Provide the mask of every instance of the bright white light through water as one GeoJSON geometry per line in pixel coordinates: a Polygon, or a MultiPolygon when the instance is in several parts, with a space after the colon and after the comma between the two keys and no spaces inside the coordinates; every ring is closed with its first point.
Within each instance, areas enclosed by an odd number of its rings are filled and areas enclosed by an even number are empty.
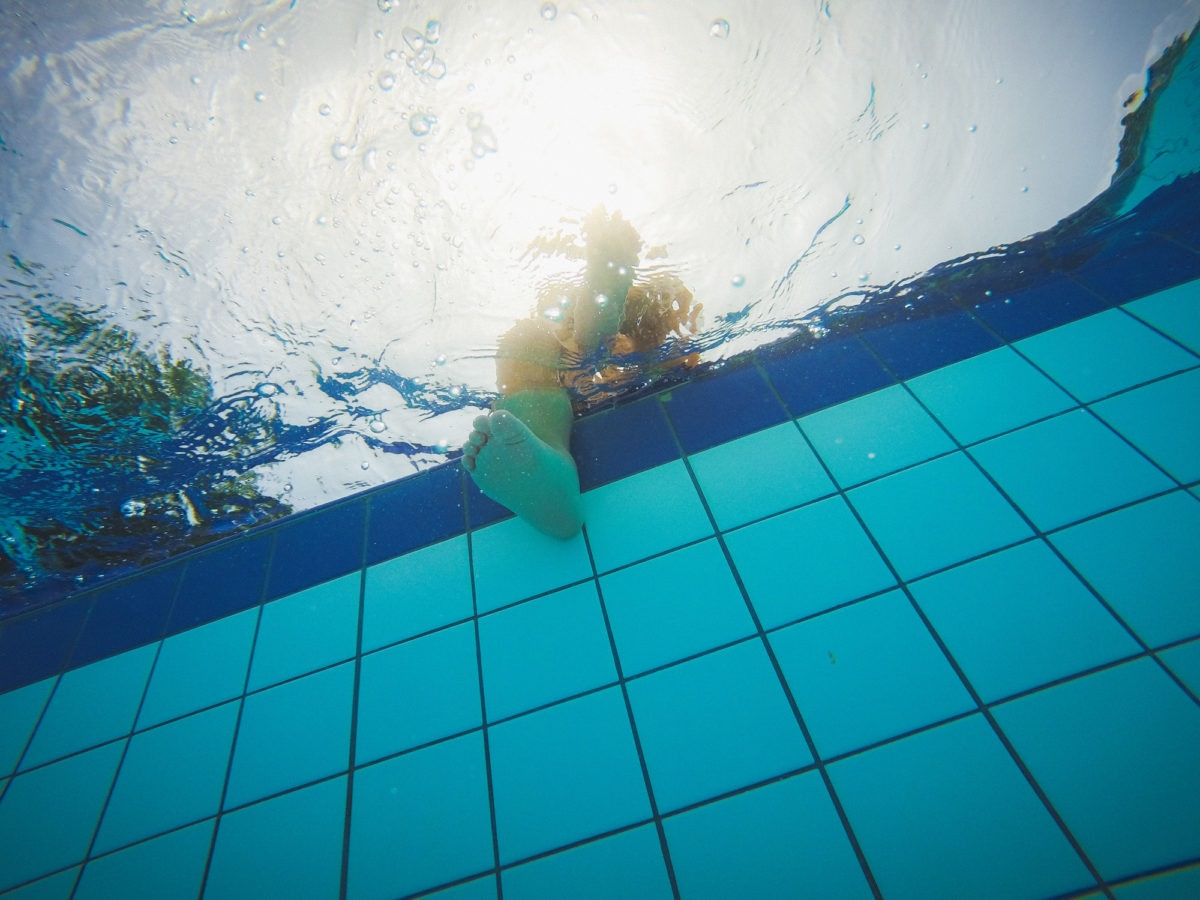
{"type": "Polygon", "coordinates": [[[851,290],[915,275],[941,261],[1042,231],[1096,197],[1114,173],[1125,98],[1145,84],[1147,66],[1198,18],[1195,0],[856,2],[773,0],[611,2],[316,0],[200,0],[38,4],[9,0],[3,18],[0,112],[3,250],[44,265],[49,289],[110,313],[124,326],[195,361],[213,379],[218,396],[269,384],[287,422],[332,416],[351,436],[265,468],[263,485],[300,508],[439,462],[436,452],[409,456],[371,451],[354,433],[434,446],[463,440],[475,408],[431,414],[414,407],[384,378],[346,398],[329,397],[316,377],[370,369],[468,392],[493,390],[492,349],[513,320],[530,315],[538,286],[565,269],[563,261],[526,252],[537,235],[568,231],[596,204],[622,212],[703,301],[707,324],[746,309],[736,334],[708,354],[712,360],[784,335],[771,326],[851,290]]]}

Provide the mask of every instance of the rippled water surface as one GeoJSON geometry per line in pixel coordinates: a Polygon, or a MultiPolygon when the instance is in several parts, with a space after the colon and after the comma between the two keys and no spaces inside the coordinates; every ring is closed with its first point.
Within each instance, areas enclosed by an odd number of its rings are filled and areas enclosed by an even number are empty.
{"type": "MultiPolygon", "coordinates": [[[[583,216],[598,205],[621,212],[644,236],[646,267],[679,275],[704,305],[704,331],[695,345],[709,363],[786,335],[836,297],[856,298],[962,255],[1012,243],[1049,228],[1108,189],[1121,165],[1122,119],[1151,95],[1147,69],[1196,22],[1200,5],[1182,0],[1067,2],[733,2],[729,3],[326,0],[8,3],[0,13],[0,497],[0,583],[6,611],[239,527],[323,502],[443,462],[495,394],[492,356],[499,334],[532,311],[538,290],[579,264],[535,249],[573,240],[583,216]]],[[[1158,145],[1128,203],[1196,166],[1184,147],[1158,145]]]]}

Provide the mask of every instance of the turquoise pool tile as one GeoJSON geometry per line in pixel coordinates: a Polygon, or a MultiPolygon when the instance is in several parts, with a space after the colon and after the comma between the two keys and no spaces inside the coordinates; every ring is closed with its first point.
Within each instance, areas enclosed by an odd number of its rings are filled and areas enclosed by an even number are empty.
{"type": "Polygon", "coordinates": [[[827,771],[883,896],[892,900],[963,897],[980,900],[1054,896],[1095,886],[1089,873],[983,717],[973,715],[833,763],[827,771]]]}
{"type": "Polygon", "coordinates": [[[628,691],[658,809],[664,813],[812,764],[813,759],[774,669],[759,638],[629,681],[628,691]]]}
{"type": "Polygon", "coordinates": [[[585,524],[597,571],[603,572],[711,535],[713,528],[685,465],[677,460],[587,492],[583,495],[585,524]]]}
{"type": "Polygon", "coordinates": [[[718,541],[708,540],[604,576],[600,582],[623,674],[633,675],[753,634],[756,628],[718,541]]]}
{"type": "Polygon", "coordinates": [[[1200,370],[1192,370],[1102,401],[1092,407],[1093,411],[1175,478],[1185,484],[1200,479],[1200,370]]]}
{"type": "Polygon", "coordinates": [[[982,699],[987,703],[1140,652],[1140,646],[1044,543],[1034,540],[912,583],[909,588],[939,636],[982,699]]]}
{"type": "Polygon", "coordinates": [[[956,453],[855,489],[847,496],[903,579],[910,579],[1027,538],[1033,533],[1002,495],[986,479],[963,453],[956,453]]]}
{"type": "Polygon", "coordinates": [[[348,767],[351,711],[354,665],[349,663],[249,695],[245,698],[224,805],[227,809],[343,771],[348,767]]]}
{"type": "Polygon", "coordinates": [[[479,618],[479,639],[487,721],[495,721],[617,680],[617,672],[594,581],[588,582],[479,618]]]}
{"type": "Polygon", "coordinates": [[[157,900],[174,897],[199,897],[215,823],[214,818],[132,846],[118,852],[90,860],[84,870],[73,900],[111,900],[118,897],[124,900],[157,900]]]}
{"type": "Polygon", "coordinates": [[[158,646],[148,645],[65,673],[60,679],[21,763],[21,768],[25,769],[128,734],[132,728],[158,646]]]}
{"type": "Polygon", "coordinates": [[[1127,310],[1196,352],[1200,354],[1200,281],[1191,281],[1166,290],[1144,297],[1125,305],[1127,310]]]}
{"type": "Polygon", "coordinates": [[[268,603],[263,606],[250,669],[248,690],[256,690],[350,658],[355,654],[357,646],[361,573],[356,572],[268,603]]]}
{"type": "Polygon", "coordinates": [[[1200,635],[1200,605],[1196,601],[1200,572],[1200,556],[1196,551],[1200,537],[1200,502],[1186,492],[1178,491],[1069,528],[1049,538],[1068,560],[1144,641],[1153,647],[1200,635]]]}
{"type": "Polygon", "coordinates": [[[365,579],[362,644],[364,653],[467,618],[474,614],[467,537],[459,536],[367,568],[365,579]]]}
{"type": "Polygon", "coordinates": [[[539,900],[569,897],[573,900],[611,900],[615,898],[636,898],[640,900],[669,900],[673,895],[657,831],[652,825],[646,825],[505,870],[501,879],[506,900],[539,900]]]}
{"type": "Polygon", "coordinates": [[[727,530],[827,495],[834,491],[834,485],[811,449],[793,423],[789,422],[762,430],[691,456],[691,466],[719,528],[727,530]]]}
{"type": "Polygon", "coordinates": [[[1073,407],[1075,401],[1009,347],[1002,347],[912,379],[908,386],[960,443],[969,444],[1027,424],[1073,407]]]}
{"type": "Polygon", "coordinates": [[[747,592],[764,628],[773,628],[894,585],[895,579],[842,497],[833,497],[726,534],[726,543],[747,592]]]}
{"type": "MultiPolygon", "coordinates": [[[[475,732],[357,770],[354,775],[348,874],[348,897],[358,900],[390,900],[494,868],[494,857],[482,732],[475,732]]],[[[475,887],[465,895],[477,896],[475,887]]]]}
{"type": "Polygon", "coordinates": [[[138,728],[145,728],[231,699],[243,693],[259,614],[258,608],[254,608],[172,636],[164,640],[150,679],[143,705],[138,717],[138,728]]]}
{"type": "Polygon", "coordinates": [[[79,873],[79,867],[75,867],[25,885],[4,894],[5,900],[70,900],[76,879],[79,873]]]}
{"type": "Polygon", "coordinates": [[[104,853],[169,830],[215,815],[219,811],[237,717],[238,703],[232,702],[134,735],[130,741],[96,838],[94,853],[104,853]]]}
{"type": "Polygon", "coordinates": [[[1157,875],[1114,888],[1113,893],[1117,900],[1186,900],[1190,898],[1200,897],[1200,864],[1185,868],[1157,875]]]}
{"type": "Polygon", "coordinates": [[[0,775],[8,775],[14,770],[43,711],[58,678],[49,678],[0,695],[0,721],[5,725],[0,731],[0,775]]]}
{"type": "Polygon", "coordinates": [[[975,704],[905,596],[897,590],[825,614],[770,634],[769,639],[804,720],[822,759],[833,757],[976,708],[975,704]]]}
{"type": "Polygon", "coordinates": [[[1041,530],[1050,530],[1173,487],[1173,483],[1141,455],[1085,410],[1076,410],[972,447],[969,452],[1041,530]]]}
{"type": "Polygon", "coordinates": [[[356,764],[360,765],[394,753],[480,726],[482,718],[476,643],[474,625],[469,622],[423,636],[363,657],[361,664],[355,755],[356,764]]]}
{"type": "Polygon", "coordinates": [[[1121,310],[1113,308],[1019,341],[1013,346],[1079,400],[1089,402],[1197,364],[1196,357],[1121,310]]]}
{"type": "Polygon", "coordinates": [[[340,889],[347,792],[345,776],[297,790],[226,814],[220,818],[205,890],[205,897],[282,897],[319,900],[338,896],[340,889]]]}
{"type": "Polygon", "coordinates": [[[538,533],[520,519],[512,518],[476,531],[472,537],[472,554],[478,612],[482,614],[541,593],[548,592],[591,577],[592,571],[585,541],[581,535],[566,542],[538,533]]]}
{"type": "Polygon", "coordinates": [[[711,803],[665,819],[663,824],[681,896],[690,900],[725,900],[736,897],[752,897],[756,900],[789,900],[800,897],[851,899],[873,897],[872,893],[819,773],[809,772],[711,803]]]}
{"type": "Polygon", "coordinates": [[[500,863],[505,864],[648,819],[651,810],[626,708],[620,689],[613,687],[489,727],[489,741],[500,863]]]}
{"type": "Polygon", "coordinates": [[[1193,694],[1200,698],[1200,639],[1172,648],[1159,654],[1161,659],[1182,682],[1191,690],[1193,694]]]}
{"type": "Polygon", "coordinates": [[[808,436],[840,485],[848,487],[923,461],[954,449],[955,444],[902,385],[895,385],[798,419],[801,428],[808,436]]]}
{"type": "Polygon", "coordinates": [[[1052,804],[1102,875],[1111,881],[1161,867],[1195,859],[1200,853],[1200,766],[1200,708],[1151,660],[1141,659],[1074,680],[993,708],[997,721],[1052,804]]]}
{"type": "Polygon", "coordinates": [[[421,896],[427,900],[496,900],[498,893],[497,880],[493,874],[421,896]]]}
{"type": "Polygon", "coordinates": [[[0,891],[80,861],[85,855],[123,751],[123,742],[114,742],[12,778],[0,803],[0,869],[0,891]]]}

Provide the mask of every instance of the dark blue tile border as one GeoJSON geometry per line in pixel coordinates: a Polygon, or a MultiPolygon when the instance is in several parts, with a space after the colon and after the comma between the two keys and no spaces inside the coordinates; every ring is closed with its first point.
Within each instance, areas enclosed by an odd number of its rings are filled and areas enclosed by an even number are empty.
{"type": "MultiPolygon", "coordinates": [[[[792,417],[798,417],[1000,345],[1200,276],[1200,253],[1187,248],[1200,234],[1200,176],[1190,176],[1184,186],[1158,191],[1130,215],[1096,232],[1075,224],[1042,237],[1049,247],[1072,246],[1056,255],[1035,246],[1017,253],[952,261],[865,304],[819,317],[825,336],[788,340],[758,349],[737,364],[703,370],[690,380],[578,420],[573,445],[585,490],[679,457],[671,425],[687,453],[695,452],[792,417]],[[1057,269],[1039,263],[1043,257],[1060,260],[1057,269]]],[[[511,515],[479,492],[456,460],[417,476],[262,527],[56,603],[0,621],[0,693],[279,597],[511,515]],[[219,576],[222,590],[209,587],[219,576]]]]}

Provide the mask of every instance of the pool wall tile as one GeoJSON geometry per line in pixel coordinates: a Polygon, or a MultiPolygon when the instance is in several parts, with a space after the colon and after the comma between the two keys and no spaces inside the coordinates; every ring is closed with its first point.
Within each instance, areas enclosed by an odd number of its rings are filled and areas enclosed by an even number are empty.
{"type": "Polygon", "coordinates": [[[1200,255],[1160,234],[1196,235],[1196,203],[1165,203],[1155,194],[1139,217],[1125,218],[1048,274],[1024,256],[898,288],[893,296],[828,313],[829,334],[781,342],[581,418],[574,437],[588,519],[584,534],[565,542],[543,536],[481,495],[457,462],[213,544],[42,608],[0,618],[0,848],[0,898],[269,894],[349,898],[579,896],[1157,896],[1190,889],[1200,851],[1200,786],[1193,761],[1200,753],[1200,446],[1200,282],[1184,283],[1200,255]]]}

